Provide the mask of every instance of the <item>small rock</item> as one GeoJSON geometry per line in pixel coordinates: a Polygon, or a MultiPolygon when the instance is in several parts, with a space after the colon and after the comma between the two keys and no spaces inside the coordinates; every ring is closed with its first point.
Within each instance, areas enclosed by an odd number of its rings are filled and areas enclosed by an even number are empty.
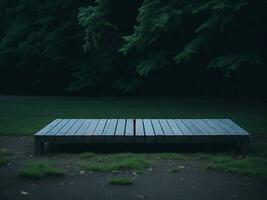
{"type": "Polygon", "coordinates": [[[186,168],[182,165],[178,166],[179,169],[183,169],[186,168]]]}
{"type": "Polygon", "coordinates": [[[179,179],[182,181],[185,179],[182,177],[179,179]]]}
{"type": "Polygon", "coordinates": [[[137,176],[137,173],[136,172],[132,172],[133,175],[137,176]]]}
{"type": "Polygon", "coordinates": [[[148,171],[153,171],[152,168],[148,168],[148,171]]]}
{"type": "Polygon", "coordinates": [[[85,173],[85,171],[79,171],[80,175],[86,174],[85,173]]]}
{"type": "Polygon", "coordinates": [[[71,182],[69,184],[71,185],[75,183],[71,182]]]}
{"type": "Polygon", "coordinates": [[[28,195],[28,192],[22,191],[19,192],[24,195],[28,195]]]}

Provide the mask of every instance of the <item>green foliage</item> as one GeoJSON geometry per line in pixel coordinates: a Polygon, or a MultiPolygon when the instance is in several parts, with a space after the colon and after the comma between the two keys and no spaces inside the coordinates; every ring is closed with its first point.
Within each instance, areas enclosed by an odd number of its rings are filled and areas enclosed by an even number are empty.
{"type": "Polygon", "coordinates": [[[235,0],[165,1],[161,0],[119,0],[115,1],[107,0],[87,0],[29,1],[2,0],[0,4],[0,71],[0,85],[7,85],[6,88],[0,88],[0,92],[8,93],[12,91],[24,93],[56,93],[61,92],[87,94],[112,94],[142,92],[150,92],[155,88],[157,94],[161,91],[157,88],[170,88],[172,94],[179,93],[189,85],[193,88],[192,82],[201,82],[202,88],[211,88],[216,85],[213,80],[221,80],[217,85],[228,89],[237,90],[239,84],[254,87],[263,87],[267,80],[262,76],[266,71],[266,35],[267,26],[265,22],[267,18],[266,10],[267,6],[267,1],[235,0]],[[166,81],[159,82],[159,78],[166,81]],[[239,72],[239,78],[235,76],[239,72]]]}
{"type": "Polygon", "coordinates": [[[131,68],[129,63],[118,51],[123,41],[123,34],[131,29],[133,19],[135,19],[136,3],[132,6],[133,2],[129,0],[120,0],[112,3],[110,0],[103,0],[101,1],[97,1],[92,5],[80,8],[78,16],[79,24],[84,30],[84,48],[86,56],[89,58],[88,62],[83,65],[77,66],[73,69],[72,74],[74,79],[69,88],[72,91],[87,89],[92,91],[95,93],[99,93],[109,91],[120,90],[129,91],[129,88],[133,89],[135,87],[134,83],[136,83],[134,72],[135,72],[135,68],[131,68]],[[128,17],[125,18],[123,11],[124,9],[126,10],[128,17]]]}
{"type": "Polygon", "coordinates": [[[100,41],[103,37],[103,36],[106,31],[110,31],[112,29],[117,29],[117,27],[109,22],[106,18],[107,15],[109,11],[109,7],[110,1],[104,1],[106,0],[102,1],[95,1],[100,5],[96,6],[92,6],[84,7],[80,8],[80,11],[78,15],[79,23],[85,30],[85,34],[84,41],[85,39],[84,49],[85,51],[89,50],[93,48],[99,49],[100,48],[99,39],[100,41]]]}
{"type": "Polygon", "coordinates": [[[219,68],[226,69],[226,75],[228,76],[230,71],[233,71],[239,68],[242,63],[248,63],[256,65],[257,64],[261,64],[259,56],[257,54],[249,53],[241,53],[237,54],[232,54],[224,56],[218,57],[212,60],[208,66],[208,68],[219,68]]]}
{"type": "Polygon", "coordinates": [[[139,13],[137,19],[138,25],[134,27],[134,34],[124,37],[125,41],[124,46],[120,50],[124,55],[128,53],[132,50],[136,50],[140,52],[144,51],[145,48],[152,46],[154,42],[158,40],[162,33],[169,31],[176,24],[178,25],[181,20],[181,16],[183,11],[178,8],[176,1],[170,1],[166,2],[159,0],[145,0],[142,5],[139,9],[139,13]]]}
{"type": "Polygon", "coordinates": [[[196,54],[199,50],[201,45],[204,43],[207,36],[203,35],[201,35],[197,37],[193,39],[193,40],[186,44],[184,49],[178,54],[174,57],[176,64],[180,64],[182,62],[190,61],[190,60],[194,54],[196,54]]]}
{"type": "Polygon", "coordinates": [[[78,8],[84,3],[89,3],[85,0],[73,1],[74,0],[44,1],[40,2],[34,1],[26,1],[20,0],[11,2],[9,6],[4,8],[4,20],[0,21],[4,23],[4,31],[0,40],[0,70],[6,72],[2,74],[0,83],[7,85],[7,91],[11,89],[20,91],[22,87],[25,92],[38,93],[39,89],[43,93],[63,92],[68,85],[69,77],[69,69],[80,63],[79,59],[83,57],[81,36],[77,22],[78,8]],[[17,85],[12,88],[15,82],[17,85]]]}
{"type": "MultiPolygon", "coordinates": [[[[161,51],[162,46],[154,45],[162,40],[167,42],[171,40],[168,37],[162,38],[166,32],[175,32],[177,29],[177,35],[187,35],[191,36],[185,39],[189,41],[184,44],[184,48],[175,55],[173,50],[168,50],[169,55],[174,54],[173,59],[177,67],[184,62],[192,62],[194,58],[197,61],[196,55],[204,56],[210,63],[208,67],[220,67],[226,69],[228,75],[229,71],[236,69],[239,64],[246,62],[255,65],[255,57],[259,60],[258,52],[252,52],[253,55],[245,53],[240,53],[245,50],[239,43],[241,42],[233,32],[232,36],[236,40],[230,40],[231,44],[227,47],[220,42],[225,42],[224,35],[232,34],[229,31],[235,31],[232,26],[237,24],[239,18],[246,17],[248,22],[247,26],[252,26],[253,21],[256,22],[256,17],[249,19],[250,16],[246,16],[249,11],[248,7],[252,7],[256,12],[257,6],[266,6],[266,2],[257,4],[247,0],[240,0],[236,1],[226,0],[209,0],[196,2],[192,1],[187,2],[181,1],[178,4],[177,1],[145,0],[141,7],[137,19],[138,25],[135,27],[133,35],[125,36],[125,44],[120,50],[125,56],[133,51],[140,52],[154,58],[147,60],[143,58],[141,64],[137,65],[137,70],[141,75],[148,74],[149,71],[159,68],[156,64],[158,58],[157,51],[161,51]],[[232,45],[234,49],[238,48],[236,55],[220,56],[227,53],[232,54],[232,45]],[[210,52],[207,48],[216,50],[217,55],[210,52]],[[187,25],[191,23],[191,30],[184,28],[187,25]],[[153,48],[153,54],[150,53],[153,48]]],[[[167,67],[171,62],[171,56],[167,59],[159,59],[164,63],[159,66],[167,67]]],[[[181,49],[183,42],[182,40],[176,44],[176,49],[181,49]]],[[[241,25],[238,31],[245,33],[241,25]]],[[[179,41],[179,37],[175,37],[174,40],[179,41]]],[[[245,47],[249,51],[249,45],[245,47]]]]}
{"type": "Polygon", "coordinates": [[[137,72],[141,75],[146,75],[152,70],[156,70],[157,68],[164,67],[168,67],[169,63],[168,62],[168,52],[164,51],[160,51],[162,52],[159,52],[155,55],[148,55],[148,58],[143,60],[137,67],[137,72]]]}

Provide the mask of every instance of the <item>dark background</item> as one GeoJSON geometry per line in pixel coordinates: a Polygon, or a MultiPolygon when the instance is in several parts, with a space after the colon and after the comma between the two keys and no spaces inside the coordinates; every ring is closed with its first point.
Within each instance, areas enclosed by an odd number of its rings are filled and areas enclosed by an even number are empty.
{"type": "Polygon", "coordinates": [[[266,38],[267,32],[266,13],[267,3],[263,0],[257,1],[241,0],[233,1],[211,0],[193,1],[131,0],[104,0],[97,2],[86,0],[1,0],[0,5],[0,94],[35,95],[75,95],[98,96],[208,96],[234,96],[260,98],[266,98],[266,55],[267,45],[266,38]]]}

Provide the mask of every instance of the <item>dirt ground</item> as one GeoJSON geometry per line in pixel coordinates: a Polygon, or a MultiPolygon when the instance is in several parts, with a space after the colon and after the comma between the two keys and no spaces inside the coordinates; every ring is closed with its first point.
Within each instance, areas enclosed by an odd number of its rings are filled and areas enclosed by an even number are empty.
{"type": "Polygon", "coordinates": [[[50,199],[57,200],[80,199],[104,200],[113,199],[123,200],[140,199],[151,199],[155,200],[160,199],[184,199],[189,200],[198,199],[203,199],[207,200],[211,199],[222,200],[234,199],[251,200],[264,199],[267,195],[267,184],[252,178],[230,174],[212,171],[208,171],[198,167],[194,161],[159,161],[150,168],[141,173],[134,174],[130,171],[119,172],[115,174],[113,173],[87,173],[81,174],[74,167],[67,171],[65,177],[57,178],[50,178],[42,180],[23,180],[16,177],[17,172],[21,164],[35,158],[32,156],[33,150],[33,141],[32,137],[0,137],[0,149],[5,149],[12,153],[12,160],[5,166],[0,167],[0,200],[19,199],[31,199],[46,200],[50,199]],[[133,181],[133,185],[125,186],[118,186],[107,184],[107,178],[116,176],[120,176],[130,177],[133,181]],[[171,166],[178,164],[185,168],[177,173],[170,173],[171,166]]]}

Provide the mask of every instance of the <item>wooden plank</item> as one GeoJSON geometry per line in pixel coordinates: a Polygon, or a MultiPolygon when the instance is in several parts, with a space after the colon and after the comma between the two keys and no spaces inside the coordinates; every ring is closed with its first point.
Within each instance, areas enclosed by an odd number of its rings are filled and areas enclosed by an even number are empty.
{"type": "Polygon", "coordinates": [[[103,134],[105,126],[107,122],[107,119],[100,119],[99,123],[98,124],[93,133],[94,136],[98,136],[103,134]]]}
{"type": "Polygon", "coordinates": [[[214,130],[205,123],[199,119],[195,119],[191,121],[195,127],[197,127],[203,134],[208,135],[213,135],[217,133],[215,132],[214,131],[214,130]]]}
{"type": "Polygon", "coordinates": [[[92,120],[88,119],[87,118],[78,130],[77,130],[75,135],[80,135],[78,136],[83,135],[87,132],[86,131],[88,128],[92,120]]]}
{"type": "Polygon", "coordinates": [[[56,119],[54,120],[46,126],[40,130],[35,134],[36,136],[41,135],[45,135],[53,128],[59,123],[63,120],[61,119],[56,119]]]}
{"type": "Polygon", "coordinates": [[[152,119],[151,121],[154,131],[155,135],[158,136],[163,136],[164,134],[164,133],[158,120],[159,119],[152,119]]]}
{"type": "Polygon", "coordinates": [[[181,131],[175,122],[176,121],[172,119],[168,119],[167,122],[169,125],[175,136],[176,135],[183,135],[182,131],[181,131]]]}
{"type": "Polygon", "coordinates": [[[134,136],[134,124],[132,123],[134,123],[133,119],[127,119],[126,126],[125,136],[134,136]]]}
{"type": "Polygon", "coordinates": [[[74,125],[77,120],[78,119],[71,119],[69,120],[68,121],[66,125],[65,123],[65,126],[60,129],[55,135],[60,136],[58,135],[63,135],[74,125]]]}
{"type": "Polygon", "coordinates": [[[47,133],[46,135],[54,135],[63,127],[67,124],[69,120],[68,119],[64,119],[60,122],[47,133]]]}
{"type": "Polygon", "coordinates": [[[247,134],[245,135],[250,134],[231,120],[229,119],[220,119],[220,121],[221,121],[225,124],[226,124],[232,128],[236,130],[237,134],[238,133],[247,134]]]}
{"type": "Polygon", "coordinates": [[[136,119],[136,136],[144,136],[145,135],[144,132],[144,128],[142,119],[136,119]]]}
{"type": "Polygon", "coordinates": [[[116,119],[111,119],[107,128],[104,132],[103,135],[110,136],[114,135],[115,133],[118,120],[116,119]]]}
{"type": "Polygon", "coordinates": [[[182,131],[183,135],[192,135],[193,134],[191,130],[183,123],[181,119],[176,119],[175,121],[177,125],[180,129],[182,131]]]}
{"type": "Polygon", "coordinates": [[[186,126],[191,131],[192,135],[199,135],[203,134],[201,130],[200,130],[196,127],[194,125],[191,120],[192,119],[182,119],[182,121],[186,126]]]}
{"type": "Polygon", "coordinates": [[[204,122],[212,128],[213,128],[214,132],[216,132],[217,135],[220,135],[227,134],[227,131],[221,127],[219,126],[209,119],[203,119],[202,121],[204,122]]]}
{"type": "Polygon", "coordinates": [[[165,119],[160,119],[159,121],[165,136],[173,136],[174,134],[169,125],[165,119]]]}
{"type": "Polygon", "coordinates": [[[230,135],[235,135],[235,130],[228,126],[227,126],[221,121],[217,119],[212,119],[209,121],[211,121],[218,126],[222,128],[226,131],[225,134],[230,135]]]}
{"type": "Polygon", "coordinates": [[[151,122],[149,119],[144,119],[143,122],[144,126],[144,130],[145,136],[154,136],[155,135],[154,132],[151,122]]]}
{"type": "Polygon", "coordinates": [[[116,136],[124,136],[125,130],[126,120],[124,119],[119,119],[117,125],[115,133],[116,136]]]}
{"type": "Polygon", "coordinates": [[[111,123],[111,119],[107,119],[107,121],[105,127],[103,131],[103,134],[101,135],[105,135],[106,132],[109,127],[110,123],[111,123]]]}
{"type": "Polygon", "coordinates": [[[92,136],[94,132],[94,131],[96,128],[100,120],[98,119],[92,119],[92,120],[89,127],[88,128],[85,133],[85,135],[90,136],[92,136]]]}
{"type": "Polygon", "coordinates": [[[81,126],[85,120],[83,119],[80,119],[76,120],[75,124],[73,124],[73,125],[70,129],[66,131],[64,135],[69,136],[75,135],[77,131],[81,126]]]}

